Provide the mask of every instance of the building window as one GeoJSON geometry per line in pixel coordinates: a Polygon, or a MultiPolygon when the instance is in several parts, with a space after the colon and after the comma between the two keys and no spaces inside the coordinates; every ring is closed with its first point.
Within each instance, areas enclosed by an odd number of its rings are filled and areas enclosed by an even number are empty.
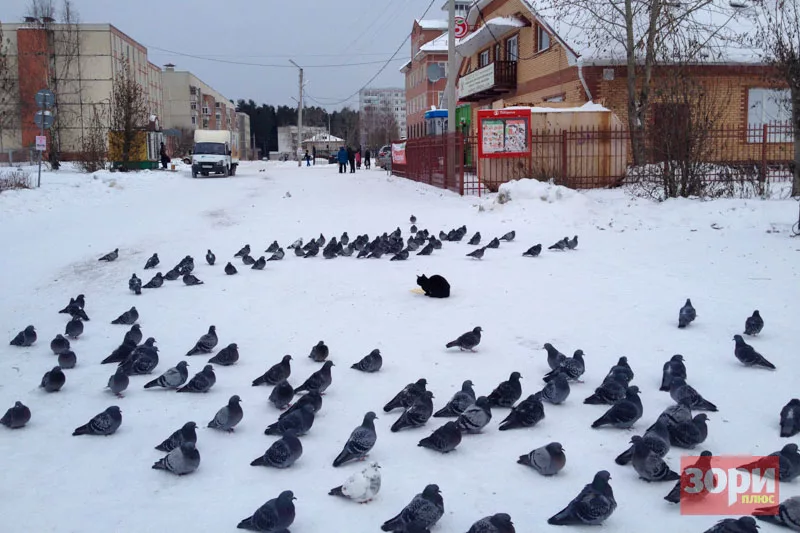
{"type": "Polygon", "coordinates": [[[191,102],[190,105],[191,110],[197,111],[197,103],[195,102],[191,102]]]}
{"type": "Polygon", "coordinates": [[[481,68],[488,65],[489,63],[489,50],[483,50],[479,55],[479,63],[478,67],[481,68]]]}
{"type": "Polygon", "coordinates": [[[437,107],[441,107],[443,99],[444,91],[439,91],[438,94],[438,98],[437,107]]]}
{"type": "Polygon", "coordinates": [[[500,61],[502,58],[502,48],[500,44],[499,43],[494,45],[494,61],[500,61]]]}
{"type": "Polygon", "coordinates": [[[207,106],[203,106],[202,109],[202,113],[205,115],[209,115],[210,113],[209,108],[207,106]]]}
{"type": "Polygon", "coordinates": [[[215,108],[220,108],[220,102],[215,102],[215,108]]]}
{"type": "Polygon", "coordinates": [[[792,142],[791,125],[790,89],[749,88],[748,93],[748,107],[747,120],[749,128],[748,142],[762,142],[763,132],[762,125],[775,126],[784,126],[780,131],[768,132],[767,142],[773,143],[786,142],[792,142]]]}
{"type": "Polygon", "coordinates": [[[564,97],[563,95],[560,95],[551,97],[545,99],[545,102],[555,103],[560,102],[564,102],[564,97]]]}
{"type": "Polygon", "coordinates": [[[196,125],[197,123],[197,117],[195,116],[191,116],[191,123],[192,125],[196,125]]]}
{"type": "Polygon", "coordinates": [[[508,61],[517,61],[518,57],[518,36],[516,35],[506,40],[506,57],[508,61]]]}
{"type": "Polygon", "coordinates": [[[550,46],[550,36],[541,26],[537,26],[537,51],[540,52],[547,50],[550,46]]]}

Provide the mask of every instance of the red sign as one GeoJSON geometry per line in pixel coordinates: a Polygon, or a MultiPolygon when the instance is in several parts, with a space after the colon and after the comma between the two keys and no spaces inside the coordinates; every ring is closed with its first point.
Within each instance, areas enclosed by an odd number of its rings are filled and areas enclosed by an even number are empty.
{"type": "Polygon", "coordinates": [[[478,154],[480,158],[497,158],[530,156],[531,150],[531,133],[530,129],[531,113],[530,109],[500,109],[496,110],[479,110],[478,115],[480,138],[478,148],[478,154]]]}
{"type": "Polygon", "coordinates": [[[454,22],[454,35],[456,39],[460,39],[466,36],[469,31],[469,27],[464,17],[455,17],[454,22]]]}
{"type": "Polygon", "coordinates": [[[406,164],[406,142],[402,142],[400,143],[392,143],[391,147],[392,163],[402,165],[406,164]]]}

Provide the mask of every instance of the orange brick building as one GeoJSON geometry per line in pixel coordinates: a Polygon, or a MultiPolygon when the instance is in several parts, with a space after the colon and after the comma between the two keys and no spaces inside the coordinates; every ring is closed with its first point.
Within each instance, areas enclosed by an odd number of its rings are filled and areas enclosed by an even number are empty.
{"type": "Polygon", "coordinates": [[[402,66],[400,70],[405,76],[407,138],[419,137],[425,134],[424,114],[433,106],[439,107],[446,84],[446,74],[448,43],[446,30],[447,26],[447,21],[415,20],[411,34],[411,60],[402,66]],[[432,66],[438,73],[439,78],[432,82],[429,76],[429,70],[432,66]]]}

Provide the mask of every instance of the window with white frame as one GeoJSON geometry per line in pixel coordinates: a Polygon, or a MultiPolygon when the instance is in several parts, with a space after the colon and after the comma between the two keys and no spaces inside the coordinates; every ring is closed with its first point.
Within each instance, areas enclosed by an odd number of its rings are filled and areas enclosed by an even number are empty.
{"type": "Polygon", "coordinates": [[[760,88],[749,88],[748,93],[748,107],[747,120],[749,127],[748,142],[762,142],[764,125],[768,125],[768,130],[766,142],[773,143],[792,142],[791,123],[790,94],[789,89],[760,88]]]}
{"type": "Polygon", "coordinates": [[[517,61],[519,55],[518,40],[518,36],[516,35],[506,40],[506,61],[517,61]]]}
{"type": "Polygon", "coordinates": [[[481,68],[488,65],[489,63],[489,51],[488,49],[483,51],[479,54],[479,68],[481,68]]]}
{"type": "Polygon", "coordinates": [[[499,43],[494,45],[494,61],[500,61],[502,58],[502,47],[499,43]]]}
{"type": "Polygon", "coordinates": [[[537,51],[540,52],[547,50],[550,46],[550,37],[548,33],[544,29],[542,26],[537,26],[537,51]]]}
{"type": "Polygon", "coordinates": [[[197,123],[197,117],[193,115],[192,117],[191,115],[191,123],[192,125],[196,125],[197,123]]]}
{"type": "Polygon", "coordinates": [[[195,102],[191,102],[190,105],[191,110],[196,110],[197,108],[197,103],[195,102]]]}
{"type": "Polygon", "coordinates": [[[563,95],[560,95],[551,97],[545,99],[545,102],[555,103],[560,102],[564,102],[564,97],[563,95]]]}

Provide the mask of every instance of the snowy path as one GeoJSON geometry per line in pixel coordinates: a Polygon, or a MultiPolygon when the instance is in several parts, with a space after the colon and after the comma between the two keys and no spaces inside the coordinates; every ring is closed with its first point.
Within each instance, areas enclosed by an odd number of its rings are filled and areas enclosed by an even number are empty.
{"type": "MultiPolygon", "coordinates": [[[[788,238],[798,205],[792,201],[674,201],[659,205],[632,200],[615,190],[576,194],[551,202],[519,197],[504,206],[419,185],[375,171],[340,177],[333,166],[309,169],[255,162],[242,168],[237,178],[191,180],[186,173],[87,176],[65,173],[44,175],[42,190],[0,194],[0,246],[2,250],[0,326],[9,339],[28,324],[36,325],[40,339],[32,348],[16,349],[0,342],[0,412],[21,400],[33,410],[32,422],[22,431],[0,431],[0,514],[3,531],[80,532],[165,530],[226,531],[284,489],[294,490],[298,514],[292,532],[374,532],[429,482],[441,486],[446,512],[434,531],[460,533],[481,516],[507,511],[521,533],[551,529],[545,520],[563,507],[599,469],[609,469],[619,507],[603,531],[703,531],[715,517],[685,517],[662,499],[672,484],[644,484],[631,469],[612,463],[633,433],[588,428],[603,408],[581,405],[621,354],[629,357],[646,411],[634,430],[643,431],[672,400],[658,389],[662,363],[676,352],[685,355],[691,383],[721,409],[710,414],[709,439],[702,447],[719,454],[771,453],[786,444],[776,430],[780,407],[798,394],[797,319],[800,314],[800,240],[788,238]],[[466,437],[457,451],[443,457],[415,445],[445,420],[433,419],[422,429],[392,434],[388,429],[400,412],[384,414],[380,407],[407,383],[426,376],[438,409],[467,378],[485,395],[515,370],[523,375],[523,397],[540,389],[547,366],[541,345],[547,341],[568,354],[580,347],[586,352],[587,372],[564,406],[545,406],[547,417],[537,428],[499,433],[496,427],[508,412],[498,408],[485,434],[466,437]],[[431,257],[412,257],[408,262],[287,257],[257,273],[234,261],[241,273],[227,278],[221,268],[244,243],[251,244],[255,258],[275,239],[284,246],[300,237],[384,232],[400,226],[406,236],[411,213],[432,233],[467,224],[469,237],[479,229],[485,242],[514,228],[517,241],[487,252],[484,261],[469,261],[467,242],[447,244],[431,257]],[[125,398],[117,400],[102,390],[114,365],[98,365],[120,342],[127,328],[108,323],[131,305],[137,306],[144,335],[156,337],[162,358],[156,373],[176,364],[210,324],[216,324],[221,347],[236,341],[243,359],[234,367],[216,369],[218,384],[202,397],[141,389],[146,379],[134,376],[125,398]],[[270,388],[252,388],[249,382],[287,353],[294,355],[291,383],[296,386],[318,367],[305,356],[319,339],[330,345],[335,380],[310,433],[303,438],[304,456],[286,472],[248,466],[275,440],[262,432],[279,414],[267,401],[270,388]],[[362,506],[326,495],[362,465],[329,466],[349,434],[369,409],[378,412],[378,442],[370,457],[382,464],[383,487],[375,502],[362,506]],[[47,347],[67,320],[56,312],[78,293],[86,293],[89,321],[84,336],[72,343],[79,360],[61,393],[48,395],[36,388],[43,373],[57,363],[47,347]],[[152,448],[188,420],[197,422],[202,465],[193,475],[178,479],[149,468],[162,454],[152,448]],[[136,298],[126,290],[133,271],[146,282],[155,271],[141,270],[151,253],[158,252],[164,273],[188,253],[195,258],[202,287],[185,287],[179,280],[136,298]],[[775,374],[742,368],[733,357],[733,337],[757,307],[768,325],[752,344],[779,367],[775,374]],[[565,446],[568,467],[554,479],[545,479],[515,463],[518,456],[556,439],[565,446]],[[70,437],[71,431],[113,403],[124,411],[121,430],[110,438],[70,437]],[[232,436],[204,428],[233,393],[242,396],[245,419],[232,436]],[[420,273],[446,275],[453,288],[452,298],[438,302],[410,293],[420,273]],[[522,259],[521,252],[540,241],[544,246],[575,232],[581,237],[578,251],[522,259]],[[484,339],[475,355],[444,350],[445,342],[480,324],[484,339]],[[382,372],[366,376],[348,367],[374,348],[380,348],[385,360],[382,372]],[[700,318],[685,331],[675,328],[679,307],[690,296],[700,318]],[[98,257],[119,246],[121,259],[111,264],[97,263],[98,257]],[[202,258],[209,247],[217,254],[217,267],[208,267],[202,258]]],[[[191,375],[203,368],[207,357],[188,358],[191,375]]],[[[672,449],[666,460],[677,470],[681,450],[672,449]]],[[[783,497],[800,494],[796,484],[782,485],[783,497]]]]}

